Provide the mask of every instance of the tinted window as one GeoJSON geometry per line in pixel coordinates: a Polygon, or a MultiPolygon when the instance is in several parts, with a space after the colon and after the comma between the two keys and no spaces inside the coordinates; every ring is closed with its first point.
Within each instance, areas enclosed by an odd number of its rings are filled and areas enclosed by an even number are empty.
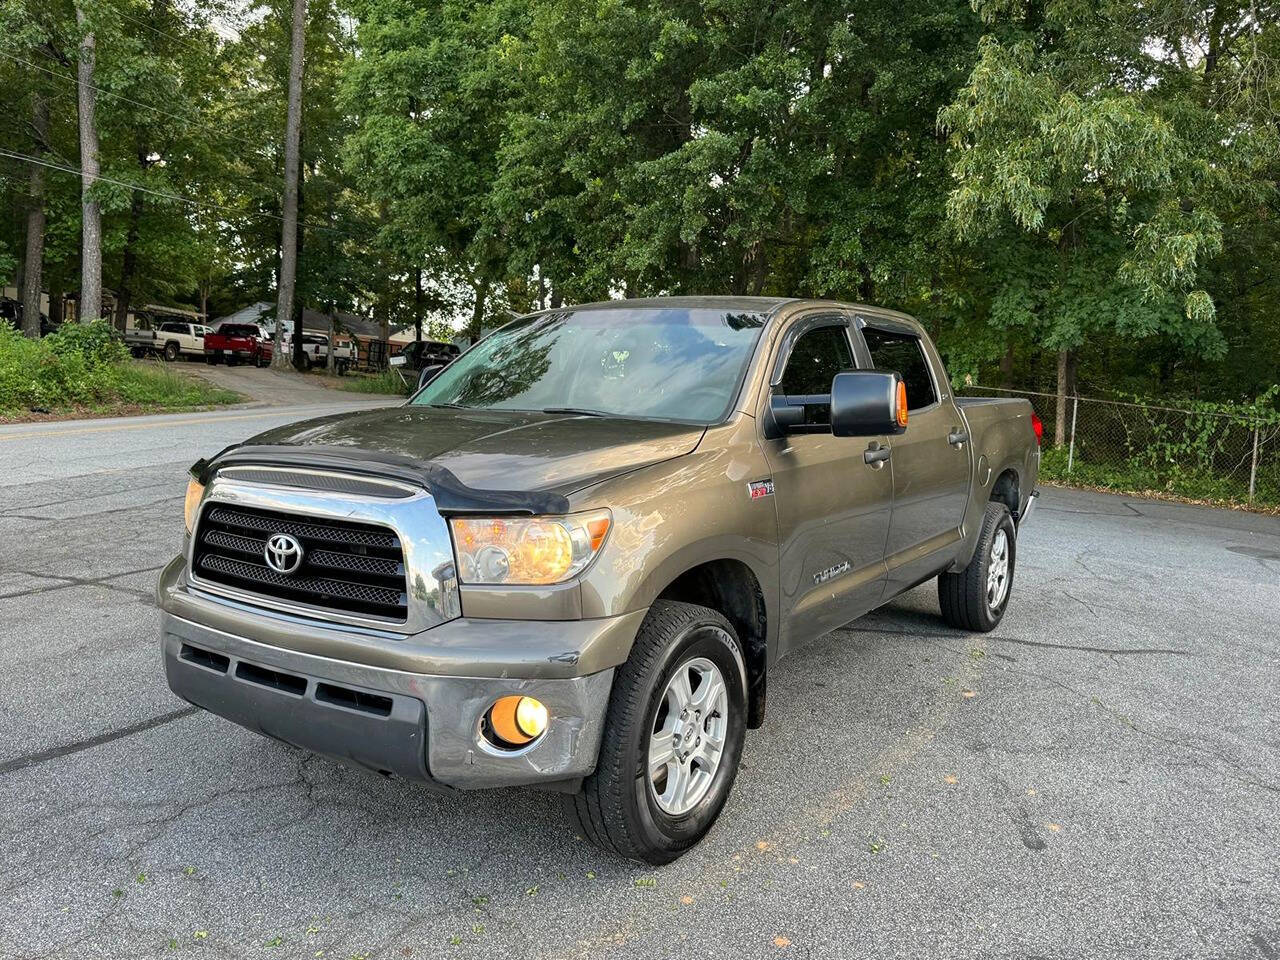
{"type": "Polygon", "coordinates": [[[259,336],[259,331],[257,327],[253,325],[243,324],[224,324],[217,329],[218,334],[228,337],[255,337],[259,336]]]}
{"type": "Polygon", "coordinates": [[[788,395],[830,394],[833,378],[838,373],[855,367],[845,327],[839,326],[815,328],[803,334],[794,344],[782,377],[781,391],[788,395]]]}
{"type": "Polygon", "coordinates": [[[865,328],[863,332],[875,369],[884,371],[895,371],[901,374],[906,385],[908,408],[912,410],[928,406],[937,400],[932,377],[919,338],[912,335],[865,328]]]}
{"type": "Polygon", "coordinates": [[[183,334],[188,333],[188,328],[186,324],[174,322],[166,322],[161,325],[160,329],[164,332],[169,332],[183,334]]]}
{"type": "Polygon", "coordinates": [[[732,312],[711,307],[615,307],[548,312],[517,320],[490,334],[452,364],[412,400],[414,404],[524,410],[574,407],[617,416],[706,423],[722,420],[735,399],[765,319],[762,314],[732,312]]]}

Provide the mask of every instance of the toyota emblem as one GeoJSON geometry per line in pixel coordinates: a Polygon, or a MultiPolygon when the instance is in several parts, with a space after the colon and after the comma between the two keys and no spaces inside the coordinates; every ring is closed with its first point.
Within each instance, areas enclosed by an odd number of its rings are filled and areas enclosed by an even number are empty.
{"type": "Polygon", "coordinates": [[[266,544],[264,555],[268,566],[273,570],[281,574],[290,575],[297,571],[303,559],[303,548],[297,539],[289,534],[278,533],[270,536],[266,544]]]}

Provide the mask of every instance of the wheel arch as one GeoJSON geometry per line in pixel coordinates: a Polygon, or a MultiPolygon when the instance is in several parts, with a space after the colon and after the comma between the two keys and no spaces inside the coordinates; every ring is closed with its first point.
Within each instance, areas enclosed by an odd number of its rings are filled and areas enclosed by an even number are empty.
{"type": "Polygon", "coordinates": [[[717,611],[727,618],[734,627],[742,643],[748,683],[748,726],[755,729],[763,723],[766,700],[766,682],[771,627],[776,634],[776,626],[769,614],[769,604],[759,575],[744,559],[722,556],[693,564],[671,578],[657,590],[654,599],[676,600],[708,607],[717,611]]]}

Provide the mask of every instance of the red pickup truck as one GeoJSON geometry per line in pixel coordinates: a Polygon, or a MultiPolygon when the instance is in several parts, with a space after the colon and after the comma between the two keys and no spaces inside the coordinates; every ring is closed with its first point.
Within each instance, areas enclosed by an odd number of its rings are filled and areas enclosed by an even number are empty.
{"type": "Polygon", "coordinates": [[[269,336],[256,324],[227,323],[204,335],[204,351],[207,364],[215,364],[225,361],[230,366],[242,361],[250,362],[259,367],[267,366],[271,362],[273,345],[269,336]]]}

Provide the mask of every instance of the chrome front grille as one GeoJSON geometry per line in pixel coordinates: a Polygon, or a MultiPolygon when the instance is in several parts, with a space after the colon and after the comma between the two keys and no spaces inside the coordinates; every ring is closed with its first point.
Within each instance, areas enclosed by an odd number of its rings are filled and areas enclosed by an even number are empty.
{"type": "Polygon", "coordinates": [[[397,482],[307,469],[246,468],[238,466],[215,472],[199,508],[192,537],[188,537],[188,578],[192,587],[236,601],[328,623],[414,634],[460,615],[458,587],[448,527],[428,490],[397,482]],[[286,574],[268,564],[265,545],[275,534],[286,534],[297,541],[304,556],[296,569],[286,574]],[[314,490],[302,486],[308,476],[317,479],[314,490]],[[281,482],[278,474],[288,472],[288,483],[281,482]]]}
{"type": "Polygon", "coordinates": [[[290,601],[401,621],[406,620],[408,604],[402,546],[394,531],[363,523],[331,519],[302,519],[282,513],[238,506],[213,505],[203,513],[193,553],[193,569],[204,579],[290,601]],[[267,539],[278,532],[294,536],[302,546],[302,560],[297,570],[286,574],[271,568],[266,559],[267,539]]]}

